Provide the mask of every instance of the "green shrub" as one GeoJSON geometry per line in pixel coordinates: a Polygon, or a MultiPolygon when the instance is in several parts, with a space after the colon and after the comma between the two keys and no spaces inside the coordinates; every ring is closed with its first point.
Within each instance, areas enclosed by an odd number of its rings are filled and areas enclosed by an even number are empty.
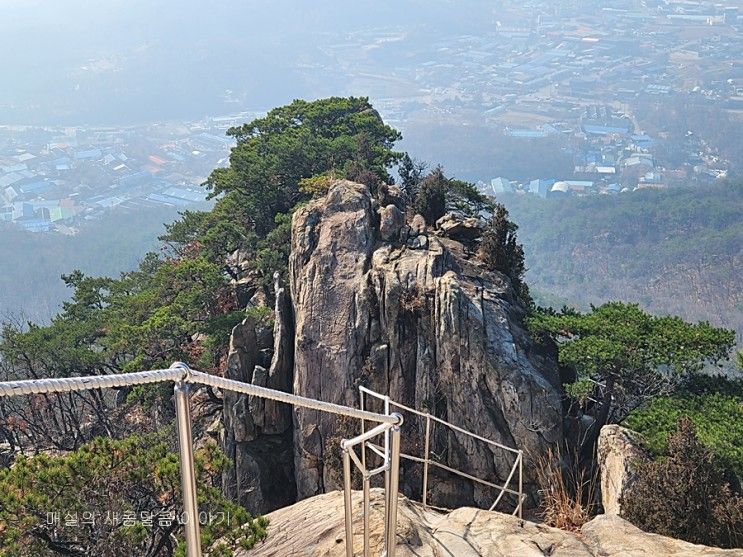
{"type": "Polygon", "coordinates": [[[701,544],[725,547],[738,547],[743,541],[743,499],[733,492],[726,478],[725,470],[717,458],[697,438],[692,420],[681,417],[674,433],[668,437],[668,456],[646,463],[638,464],[638,480],[622,499],[622,513],[625,518],[644,530],[701,544]]]}
{"type": "MultiPolygon", "coordinates": [[[[0,555],[7,557],[38,557],[58,555],[134,555],[146,557],[184,556],[183,527],[178,518],[183,513],[178,455],[171,448],[173,436],[164,431],[157,435],[131,436],[121,440],[99,438],[66,455],[53,457],[42,454],[32,457],[19,456],[12,467],[0,471],[0,555]]],[[[195,458],[203,550],[225,535],[230,540],[250,539],[253,544],[266,538],[267,520],[261,517],[253,518],[241,507],[225,499],[218,487],[222,471],[228,464],[227,457],[212,444],[196,451],[195,458]]]]}

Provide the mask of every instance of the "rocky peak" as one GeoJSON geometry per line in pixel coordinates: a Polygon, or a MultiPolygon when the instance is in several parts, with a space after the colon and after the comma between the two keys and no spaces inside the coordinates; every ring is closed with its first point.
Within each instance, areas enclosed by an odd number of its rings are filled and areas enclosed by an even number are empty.
{"type": "MultiPolygon", "coordinates": [[[[432,231],[418,214],[408,220],[397,204],[380,205],[363,184],[337,180],[326,194],[296,211],[292,221],[292,247],[289,262],[290,297],[278,284],[271,360],[260,359],[266,348],[250,319],[234,330],[227,368],[228,376],[334,403],[359,406],[358,386],[364,385],[410,407],[425,410],[445,420],[497,442],[537,455],[562,439],[561,410],[556,363],[552,354],[542,354],[531,344],[523,325],[525,310],[509,280],[504,275],[486,270],[473,256],[466,243],[478,221],[457,224],[452,216],[441,222],[438,231],[432,231]]],[[[225,395],[225,447],[237,464],[225,477],[226,489],[253,512],[266,512],[295,497],[301,499],[340,487],[341,472],[339,439],[359,433],[359,423],[316,411],[284,407],[238,395],[225,395]],[[279,493],[269,482],[279,481],[279,493]]],[[[440,463],[497,483],[506,480],[514,459],[513,455],[436,426],[432,429],[431,454],[440,463]]],[[[497,495],[491,490],[431,468],[429,502],[452,508],[468,504],[489,506],[497,495]]],[[[422,419],[407,415],[403,430],[403,452],[420,456],[425,425],[422,419]]],[[[406,494],[420,498],[422,466],[405,462],[400,485],[406,494]]],[[[536,489],[530,466],[524,466],[527,491],[536,489]]]]}
{"type": "MultiPolygon", "coordinates": [[[[561,411],[554,360],[535,352],[522,325],[524,310],[508,280],[502,274],[489,272],[467,256],[462,244],[450,238],[425,235],[421,223],[402,224],[396,206],[385,206],[378,221],[369,190],[363,185],[338,180],[323,198],[317,199],[295,213],[292,224],[292,252],[290,258],[290,282],[295,319],[294,391],[301,395],[343,404],[358,405],[358,386],[364,384],[404,404],[430,412],[450,422],[507,445],[538,454],[561,439],[561,411]],[[405,243],[398,240],[401,229],[406,228],[410,237],[405,243]]],[[[330,458],[340,437],[355,433],[335,417],[304,410],[295,410],[295,471],[299,498],[338,487],[339,463],[330,458]]],[[[435,433],[431,449],[444,463],[495,481],[505,481],[512,460],[509,455],[442,430],[435,433]]],[[[494,495],[488,490],[442,476],[431,484],[433,501],[452,507],[471,502],[488,505],[494,495]]],[[[412,418],[405,424],[403,451],[419,454],[423,423],[412,418]]],[[[420,466],[406,467],[402,486],[411,493],[420,488],[420,466]]]]}

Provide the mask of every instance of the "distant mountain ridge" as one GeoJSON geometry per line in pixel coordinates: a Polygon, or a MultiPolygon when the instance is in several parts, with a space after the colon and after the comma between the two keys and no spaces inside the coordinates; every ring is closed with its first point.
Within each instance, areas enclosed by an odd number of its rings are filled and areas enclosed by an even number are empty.
{"type": "Polygon", "coordinates": [[[651,312],[677,314],[688,320],[707,320],[716,325],[737,329],[740,343],[743,326],[743,209],[743,182],[731,184],[717,184],[709,187],[656,191],[645,191],[609,196],[545,200],[527,195],[504,194],[499,198],[508,208],[514,221],[520,226],[519,235],[524,244],[528,270],[526,278],[540,302],[555,305],[563,303],[580,306],[618,299],[638,302],[651,312]]]}

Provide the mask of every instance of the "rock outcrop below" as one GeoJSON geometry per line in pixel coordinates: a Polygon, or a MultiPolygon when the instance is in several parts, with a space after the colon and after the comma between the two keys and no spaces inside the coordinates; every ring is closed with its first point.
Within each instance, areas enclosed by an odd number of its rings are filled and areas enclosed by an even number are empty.
{"type": "Polygon", "coordinates": [[[637,434],[627,429],[617,425],[607,425],[601,428],[598,441],[597,458],[600,471],[602,502],[605,514],[619,515],[621,511],[621,499],[623,495],[632,485],[637,478],[637,464],[648,460],[649,456],[637,440],[637,434]]]}
{"type": "MultiPolygon", "coordinates": [[[[292,503],[296,500],[293,459],[292,417],[291,408],[284,404],[225,390],[223,394],[223,407],[221,445],[233,464],[223,472],[222,485],[225,494],[254,513],[264,513],[292,503]]],[[[275,301],[273,329],[249,316],[232,330],[224,377],[287,392],[291,390],[293,363],[293,323],[290,299],[275,276],[275,301]]]]}
{"type": "MultiPolygon", "coordinates": [[[[470,508],[461,508],[444,515],[424,508],[402,497],[399,505],[396,554],[400,557],[532,557],[643,557],[658,556],[681,557],[743,557],[743,550],[725,550],[698,545],[642,531],[617,516],[601,515],[584,525],[579,532],[569,532],[522,520],[510,515],[470,508]]],[[[301,502],[267,515],[270,520],[267,541],[248,551],[236,550],[235,557],[345,557],[343,497],[341,492],[330,492],[301,502]]],[[[370,540],[373,555],[380,555],[383,543],[383,500],[381,491],[373,490],[370,520],[370,540]]],[[[354,493],[354,547],[356,555],[361,555],[363,548],[360,493],[354,493]]]]}
{"type": "MultiPolygon", "coordinates": [[[[507,446],[520,448],[530,455],[539,455],[562,438],[560,396],[554,355],[537,352],[522,326],[525,310],[506,276],[484,269],[457,240],[420,233],[414,248],[394,239],[398,216],[390,208],[385,242],[380,236],[378,215],[366,186],[341,180],[332,185],[326,196],[298,210],[293,216],[290,282],[295,322],[294,357],[294,393],[335,403],[358,406],[358,385],[365,385],[406,405],[420,409],[507,446]]],[[[357,433],[359,424],[318,412],[296,409],[294,414],[295,474],[299,499],[340,487],[339,439],[357,433]]],[[[513,462],[513,455],[437,426],[432,434],[431,451],[444,464],[493,481],[505,481],[513,462]]],[[[496,495],[492,490],[441,474],[431,482],[430,501],[451,508],[467,504],[489,505],[496,495]]],[[[424,421],[408,416],[403,431],[403,452],[421,455],[424,421]]],[[[420,498],[420,465],[405,466],[401,485],[405,492],[420,498]]],[[[530,467],[525,465],[526,482],[531,482],[530,467]]]]}

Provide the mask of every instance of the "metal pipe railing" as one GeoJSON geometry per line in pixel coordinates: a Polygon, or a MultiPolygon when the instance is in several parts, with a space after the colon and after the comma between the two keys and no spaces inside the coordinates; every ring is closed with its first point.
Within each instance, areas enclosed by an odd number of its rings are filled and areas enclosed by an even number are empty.
{"type": "MultiPolygon", "coordinates": [[[[489,509],[493,511],[506,493],[516,496],[517,504],[512,514],[522,517],[523,513],[523,502],[525,498],[523,491],[523,451],[502,444],[483,437],[428,413],[417,410],[392,400],[389,396],[378,393],[363,386],[359,386],[361,409],[365,411],[366,395],[371,396],[382,401],[386,412],[392,407],[403,410],[424,418],[425,422],[424,453],[422,457],[418,457],[404,453],[400,453],[400,458],[423,464],[422,504],[426,507],[431,506],[428,501],[428,489],[429,467],[434,466],[469,480],[498,490],[499,494],[489,509]],[[501,485],[483,479],[430,459],[430,439],[432,422],[440,424],[454,431],[483,442],[495,448],[507,451],[517,456],[505,482],[501,485]],[[509,489],[509,485],[518,470],[518,490],[509,489]]],[[[369,442],[369,448],[376,454],[381,454],[381,447],[369,442]]],[[[363,433],[364,422],[361,424],[363,433]]]]}
{"type": "Polygon", "coordinates": [[[397,420],[394,425],[384,423],[351,439],[345,439],[340,442],[343,453],[345,525],[346,533],[346,557],[354,557],[353,534],[352,475],[351,463],[362,473],[363,557],[370,557],[370,482],[372,477],[382,472],[385,474],[384,557],[395,557],[396,549],[396,533],[399,481],[400,437],[402,418],[401,414],[391,414],[397,420]],[[386,439],[389,433],[391,441],[389,451],[375,453],[383,457],[383,465],[371,470],[367,469],[364,453],[367,446],[371,447],[370,440],[384,434],[386,439]],[[361,459],[354,451],[357,446],[361,446],[362,454],[361,459]]]}
{"type": "MultiPolygon", "coordinates": [[[[369,434],[384,434],[386,438],[392,433],[393,455],[388,448],[385,452],[385,465],[369,472],[363,467],[365,476],[364,497],[365,555],[368,555],[369,477],[384,471],[386,479],[385,534],[386,557],[394,557],[394,544],[397,519],[397,493],[399,485],[399,468],[400,426],[403,417],[398,414],[381,414],[318,400],[207,374],[191,369],[186,363],[176,362],[170,368],[120,374],[74,377],[21,380],[0,382],[0,398],[5,397],[114,388],[171,381],[175,382],[174,391],[185,521],[184,527],[188,557],[201,557],[200,534],[189,398],[191,385],[204,385],[285,403],[297,406],[379,423],[369,434]]],[[[347,547],[352,547],[351,492],[351,452],[358,443],[364,446],[373,435],[362,435],[356,438],[342,442],[343,452],[347,547]]]]}
{"type": "Polygon", "coordinates": [[[185,521],[184,526],[186,543],[187,557],[201,557],[199,516],[196,492],[196,476],[194,464],[191,416],[190,412],[189,397],[190,386],[180,380],[174,387],[174,392],[180,461],[180,465],[185,521]]]}

